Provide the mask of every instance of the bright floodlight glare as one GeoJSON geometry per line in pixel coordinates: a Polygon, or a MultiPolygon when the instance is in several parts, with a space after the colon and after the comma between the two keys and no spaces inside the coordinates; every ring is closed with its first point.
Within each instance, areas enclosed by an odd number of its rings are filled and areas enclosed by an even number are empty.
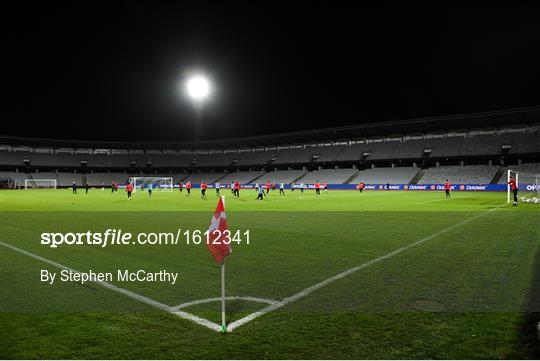
{"type": "Polygon", "coordinates": [[[200,76],[195,76],[188,80],[187,85],[187,89],[190,96],[191,97],[196,100],[201,100],[205,98],[209,93],[209,83],[204,77],[200,76]]]}

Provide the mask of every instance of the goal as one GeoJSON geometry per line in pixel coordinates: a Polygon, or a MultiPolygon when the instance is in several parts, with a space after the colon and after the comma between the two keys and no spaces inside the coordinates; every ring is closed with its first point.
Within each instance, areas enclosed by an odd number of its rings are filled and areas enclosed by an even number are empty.
{"type": "Polygon", "coordinates": [[[146,189],[151,185],[153,190],[168,191],[173,191],[173,177],[130,177],[129,181],[133,186],[133,191],[135,192],[146,189]]]}
{"type": "Polygon", "coordinates": [[[57,180],[55,179],[25,179],[25,188],[26,190],[31,189],[56,189],[57,187],[57,180]]]}

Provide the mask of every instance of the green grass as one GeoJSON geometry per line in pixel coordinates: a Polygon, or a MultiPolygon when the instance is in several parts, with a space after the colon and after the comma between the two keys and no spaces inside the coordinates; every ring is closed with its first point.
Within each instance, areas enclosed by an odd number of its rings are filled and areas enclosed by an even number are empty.
{"type": "MultiPolygon", "coordinates": [[[[504,193],[455,192],[449,201],[441,192],[375,192],[331,191],[315,198],[312,190],[303,194],[288,191],[284,198],[273,192],[263,201],[255,201],[255,191],[242,191],[240,200],[225,192],[229,228],[251,231],[251,244],[233,245],[233,254],[227,258],[227,295],[250,296],[281,300],[337,274],[456,225],[460,225],[429,240],[332,283],[223,335],[95,284],[59,283],[48,285],[39,282],[40,269],[55,271],[54,267],[0,246],[0,358],[182,358],[280,359],[435,358],[538,358],[538,341],[535,329],[540,309],[540,206],[532,204],[507,207],[504,193]]],[[[177,245],[77,246],[47,247],[38,243],[41,232],[103,231],[115,227],[131,233],[193,229],[206,230],[217,201],[212,190],[204,201],[196,189],[190,197],[179,193],[155,193],[151,200],[142,192],[127,200],[124,192],[113,193],[92,189],[89,194],[72,195],[70,190],[0,191],[0,240],[59,263],[83,271],[113,271],[124,268],[157,271],[163,269],[180,273],[177,285],[162,283],[112,283],[170,306],[186,302],[219,296],[219,265],[215,264],[204,245],[177,245]]],[[[265,306],[241,300],[227,302],[229,323],[265,306]]],[[[213,302],[185,308],[187,312],[220,323],[220,304],[213,302]]]]}

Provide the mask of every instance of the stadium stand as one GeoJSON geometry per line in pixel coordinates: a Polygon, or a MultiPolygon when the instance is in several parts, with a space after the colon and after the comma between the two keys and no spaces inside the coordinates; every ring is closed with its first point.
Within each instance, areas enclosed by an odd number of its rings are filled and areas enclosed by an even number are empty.
{"type": "Polygon", "coordinates": [[[186,182],[189,181],[194,184],[197,184],[203,182],[201,181],[205,181],[209,184],[215,183],[216,181],[221,179],[222,178],[228,174],[226,173],[193,173],[188,175],[188,176],[185,180],[186,182]]]}
{"type": "Polygon", "coordinates": [[[358,183],[363,182],[367,184],[384,184],[388,183],[393,184],[408,184],[416,174],[419,170],[418,168],[408,167],[398,167],[394,168],[382,168],[368,169],[360,171],[358,173],[352,181],[351,183],[358,183]]]}
{"type": "Polygon", "coordinates": [[[307,173],[303,177],[298,180],[298,182],[308,183],[315,183],[317,180],[322,183],[337,184],[345,183],[348,180],[358,171],[354,169],[322,169],[307,173]]]}
{"type": "Polygon", "coordinates": [[[369,154],[365,157],[371,160],[375,160],[390,159],[394,153],[399,143],[395,141],[390,141],[388,142],[379,142],[367,143],[364,147],[364,153],[369,154]]]}
{"type": "MultiPolygon", "coordinates": [[[[62,187],[67,187],[72,185],[73,181],[75,181],[78,186],[79,186],[83,185],[82,176],[80,173],[66,172],[60,172],[56,173],[58,181],[58,185],[62,187]]],[[[44,178],[41,174],[39,178],[44,178]]]]}
{"type": "Polygon", "coordinates": [[[289,164],[293,163],[292,159],[293,160],[295,156],[300,150],[298,149],[285,149],[281,150],[271,151],[272,154],[271,161],[272,164],[280,165],[289,164]]]}
{"type": "Polygon", "coordinates": [[[339,154],[343,152],[347,149],[347,145],[335,145],[333,146],[329,146],[319,147],[315,150],[313,155],[317,157],[313,159],[316,163],[323,163],[327,162],[330,163],[335,161],[339,155],[339,154]]]}
{"type": "Polygon", "coordinates": [[[114,180],[120,184],[124,184],[126,181],[128,176],[124,173],[103,173],[97,172],[95,173],[90,173],[86,174],[86,182],[91,186],[95,187],[103,185],[109,187],[114,180]]]}
{"type": "Polygon", "coordinates": [[[408,141],[401,142],[397,144],[393,154],[391,155],[390,159],[418,159],[423,156],[423,152],[426,147],[424,140],[406,140],[408,141]]]}
{"type": "Polygon", "coordinates": [[[263,176],[264,172],[262,171],[241,171],[237,172],[233,172],[218,180],[222,184],[229,184],[233,182],[237,181],[241,183],[250,183],[256,179],[257,179],[262,176],[263,176]]]}
{"type": "Polygon", "coordinates": [[[439,184],[444,183],[445,179],[448,179],[450,183],[454,183],[459,184],[459,183],[480,184],[489,184],[494,177],[498,170],[498,167],[485,165],[469,165],[467,166],[444,166],[429,168],[418,182],[420,184],[432,184],[430,183],[439,184]]]}
{"type": "Polygon", "coordinates": [[[255,182],[263,183],[268,181],[278,183],[284,182],[283,183],[289,184],[297,180],[308,172],[301,170],[274,170],[276,171],[269,172],[262,175],[262,176],[255,180],[255,182]]]}
{"type": "Polygon", "coordinates": [[[49,172],[56,175],[59,186],[69,186],[73,180],[81,183],[85,178],[94,186],[107,185],[120,174],[159,174],[172,175],[175,183],[187,177],[195,184],[203,179],[211,183],[224,177],[224,183],[236,177],[243,182],[249,182],[251,177],[289,183],[300,178],[306,183],[315,181],[338,182],[355,181],[361,178],[365,182],[406,183],[408,178],[414,183],[440,182],[440,177],[450,177],[452,182],[472,182],[476,183],[497,182],[504,169],[497,166],[490,167],[485,164],[538,164],[540,156],[540,106],[499,111],[370,124],[212,141],[168,143],[136,143],[40,139],[0,136],[0,170],[12,179],[28,172],[49,172]],[[373,165],[376,169],[359,172],[355,179],[348,179],[356,173],[350,167],[368,168],[373,165]],[[263,172],[277,168],[303,168],[308,170],[263,172]],[[331,169],[306,172],[319,166],[329,168],[340,167],[339,172],[331,169]],[[423,169],[415,176],[409,177],[415,164],[423,169]],[[481,166],[450,167],[461,163],[485,165],[481,166]],[[445,167],[435,167],[444,162],[445,167]],[[392,165],[398,167],[382,170],[392,165]]]}
{"type": "Polygon", "coordinates": [[[340,152],[336,157],[336,161],[343,161],[345,162],[358,161],[362,159],[365,146],[365,144],[353,144],[340,152]]]}

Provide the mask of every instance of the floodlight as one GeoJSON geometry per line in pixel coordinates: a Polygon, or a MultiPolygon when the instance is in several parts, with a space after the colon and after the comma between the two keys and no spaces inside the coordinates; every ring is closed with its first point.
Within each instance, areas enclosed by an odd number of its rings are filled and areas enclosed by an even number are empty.
{"type": "Polygon", "coordinates": [[[194,76],[188,80],[187,85],[187,90],[189,95],[193,100],[200,101],[207,97],[209,93],[210,89],[207,79],[202,76],[194,76]]]}

